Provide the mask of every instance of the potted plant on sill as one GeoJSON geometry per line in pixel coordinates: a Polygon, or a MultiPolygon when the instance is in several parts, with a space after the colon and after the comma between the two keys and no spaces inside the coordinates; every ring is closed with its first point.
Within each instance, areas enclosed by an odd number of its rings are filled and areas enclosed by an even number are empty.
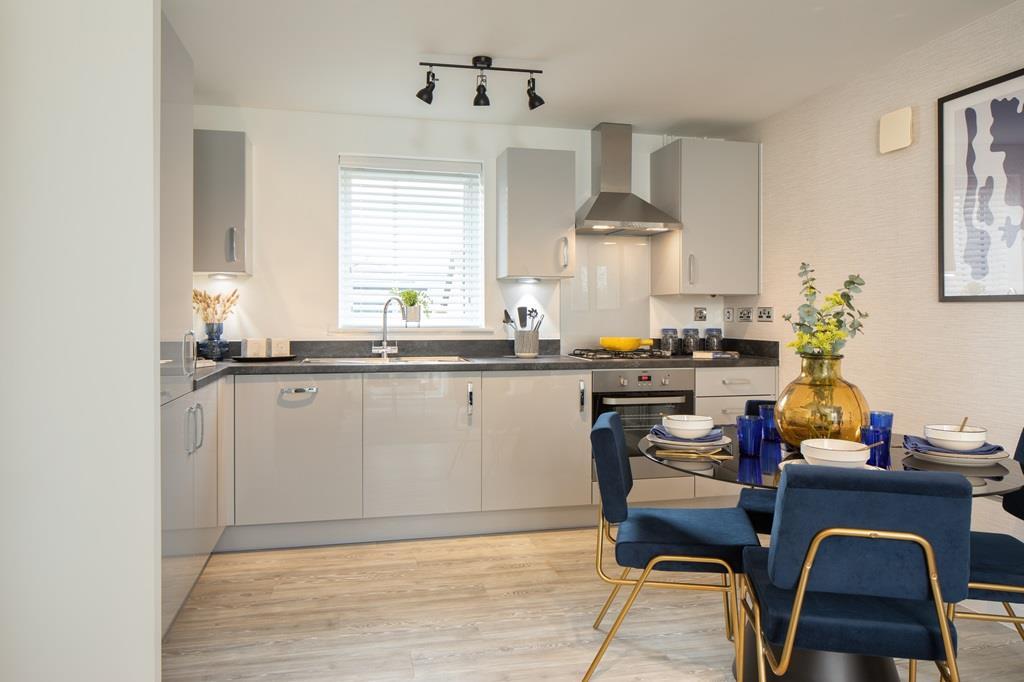
{"type": "Polygon", "coordinates": [[[393,289],[392,293],[402,301],[405,307],[405,314],[404,319],[407,327],[410,322],[420,323],[422,314],[430,315],[429,307],[430,303],[429,297],[424,290],[410,289],[393,289]]]}
{"type": "Polygon", "coordinates": [[[866,282],[858,275],[849,275],[842,287],[825,296],[823,305],[817,306],[818,289],[815,284],[814,270],[808,263],[801,263],[799,274],[805,303],[798,308],[796,317],[788,313],[782,318],[790,323],[796,336],[789,344],[801,358],[801,373],[781,393],[775,409],[776,419],[781,436],[789,444],[798,447],[803,440],[815,438],[835,438],[860,442],[860,427],[865,425],[869,416],[867,403],[859,388],[843,378],[841,363],[843,356],[839,352],[851,338],[863,332],[863,319],[869,315],[855,307],[852,300],[866,282]]]}

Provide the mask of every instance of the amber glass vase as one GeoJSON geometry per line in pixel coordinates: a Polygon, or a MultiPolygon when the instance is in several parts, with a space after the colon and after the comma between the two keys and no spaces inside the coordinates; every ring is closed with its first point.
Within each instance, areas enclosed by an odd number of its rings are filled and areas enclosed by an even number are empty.
{"type": "Polygon", "coordinates": [[[867,424],[869,411],[865,398],[857,386],[845,380],[842,375],[841,364],[843,356],[801,355],[801,374],[783,390],[777,403],[775,412],[778,429],[783,440],[796,447],[804,440],[816,438],[833,438],[855,441],[860,441],[860,427],[867,424]]]}

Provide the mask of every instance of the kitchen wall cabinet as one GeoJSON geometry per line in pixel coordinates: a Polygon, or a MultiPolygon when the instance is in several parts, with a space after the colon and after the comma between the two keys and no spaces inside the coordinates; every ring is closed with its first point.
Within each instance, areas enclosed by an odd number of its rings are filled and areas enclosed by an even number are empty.
{"type": "Polygon", "coordinates": [[[359,518],[362,514],[362,376],[357,374],[317,375],[272,375],[235,377],[235,420],[242,425],[235,433],[235,520],[237,524],[261,524],[359,518]]]}
{"type": "Polygon", "coordinates": [[[161,404],[169,402],[191,391],[194,371],[194,336],[190,335],[192,320],[191,294],[193,267],[193,144],[193,62],[166,17],[161,16],[160,174],[159,210],[160,214],[160,310],[161,404]]]}
{"type": "Polygon", "coordinates": [[[161,485],[162,617],[163,633],[167,630],[202,570],[223,529],[217,515],[218,495],[218,388],[215,383],[191,394],[179,398],[161,407],[161,485]]]}
{"type": "Polygon", "coordinates": [[[363,473],[364,517],[375,517],[481,511],[481,413],[484,403],[480,372],[368,373],[363,379],[363,473]]]}
{"type": "Polygon", "coordinates": [[[482,411],[482,505],[484,510],[518,509],[584,505],[591,504],[591,450],[589,437],[591,425],[591,372],[559,371],[555,372],[488,372],[483,375],[483,392],[486,397],[482,411]]]}
{"type": "Polygon", "coordinates": [[[194,272],[199,273],[219,273],[252,274],[253,224],[252,164],[253,160],[251,141],[243,131],[194,130],[194,272]]]}
{"type": "Polygon", "coordinates": [[[575,266],[575,154],[571,151],[516,148],[508,148],[498,156],[496,174],[497,198],[497,278],[537,277],[535,278],[572,278],[575,266]]]}
{"type": "Polygon", "coordinates": [[[755,143],[682,138],[656,151],[651,155],[651,204],[681,220],[682,231],[670,231],[653,236],[651,240],[651,295],[688,294],[721,294],[726,295],[757,294],[759,290],[760,216],[760,146],[755,143]]]}

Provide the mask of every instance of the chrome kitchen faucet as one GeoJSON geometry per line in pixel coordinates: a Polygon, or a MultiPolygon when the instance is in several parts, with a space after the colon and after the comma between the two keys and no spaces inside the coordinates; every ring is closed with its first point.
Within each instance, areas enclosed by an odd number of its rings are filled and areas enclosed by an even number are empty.
{"type": "Polygon", "coordinates": [[[382,341],[380,345],[375,345],[371,346],[371,352],[375,354],[379,354],[384,360],[388,359],[389,354],[398,354],[397,342],[394,346],[388,346],[388,320],[387,315],[389,306],[392,301],[397,302],[400,306],[403,319],[407,318],[407,309],[404,303],[397,297],[389,297],[383,306],[382,321],[382,341]]]}

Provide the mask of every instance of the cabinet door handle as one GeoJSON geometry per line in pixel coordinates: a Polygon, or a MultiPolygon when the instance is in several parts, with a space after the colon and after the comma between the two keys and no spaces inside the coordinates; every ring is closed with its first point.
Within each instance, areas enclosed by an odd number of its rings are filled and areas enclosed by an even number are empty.
{"type": "Polygon", "coordinates": [[[228,228],[228,262],[234,263],[238,261],[237,248],[237,228],[233,226],[228,228]]]}
{"type": "Polygon", "coordinates": [[[723,408],[721,411],[722,414],[727,415],[739,415],[744,413],[745,409],[735,408],[723,408]]]}
{"type": "Polygon", "coordinates": [[[318,393],[318,387],[313,386],[309,387],[297,387],[283,388],[280,390],[281,394],[314,394],[318,393]]]}
{"type": "Polygon", "coordinates": [[[694,285],[696,280],[696,259],[694,254],[690,254],[688,258],[688,281],[690,285],[694,285]]]}
{"type": "Polygon", "coordinates": [[[196,338],[194,331],[190,330],[183,335],[181,355],[182,361],[182,370],[185,376],[190,377],[194,377],[196,369],[196,363],[197,357],[195,344],[196,338]]]}
{"type": "Polygon", "coordinates": [[[194,418],[195,405],[188,407],[185,412],[184,429],[184,440],[186,444],[185,452],[188,457],[194,452],[195,438],[194,418]]]}
{"type": "Polygon", "coordinates": [[[748,379],[742,378],[736,379],[732,379],[724,378],[722,380],[722,384],[727,386],[732,385],[746,385],[752,382],[748,379]]]}
{"type": "Polygon", "coordinates": [[[561,262],[562,268],[567,268],[569,265],[570,256],[569,258],[569,237],[562,237],[560,241],[561,243],[561,262]]]}
{"type": "Polygon", "coordinates": [[[586,385],[584,380],[579,380],[579,410],[581,413],[585,411],[586,385]]]}
{"type": "Polygon", "coordinates": [[[474,405],[474,390],[473,383],[469,382],[467,385],[467,415],[473,415],[474,405]]]}
{"type": "Polygon", "coordinates": [[[195,445],[193,452],[197,451],[202,448],[205,441],[205,414],[203,406],[200,402],[195,405],[195,414],[199,415],[196,419],[197,425],[197,438],[198,442],[195,445]]]}

